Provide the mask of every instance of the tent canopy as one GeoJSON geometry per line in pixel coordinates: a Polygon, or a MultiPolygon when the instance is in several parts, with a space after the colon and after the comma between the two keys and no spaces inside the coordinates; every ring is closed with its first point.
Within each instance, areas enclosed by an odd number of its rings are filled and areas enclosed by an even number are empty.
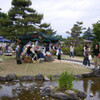
{"type": "Polygon", "coordinates": [[[5,43],[11,43],[11,41],[7,39],[6,39],[2,36],[0,36],[0,42],[5,43]]]}
{"type": "Polygon", "coordinates": [[[23,36],[18,36],[17,39],[21,40],[22,44],[24,45],[28,43],[30,41],[34,41],[32,42],[38,41],[44,43],[50,43],[48,42],[54,43],[59,41],[57,40],[61,40],[55,36],[50,36],[43,33],[30,33],[32,34],[28,34],[23,36]]]}

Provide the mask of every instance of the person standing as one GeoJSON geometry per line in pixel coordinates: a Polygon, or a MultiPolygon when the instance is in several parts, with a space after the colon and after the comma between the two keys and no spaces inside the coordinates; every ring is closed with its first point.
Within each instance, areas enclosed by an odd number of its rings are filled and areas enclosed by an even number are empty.
{"type": "Polygon", "coordinates": [[[90,53],[89,48],[86,48],[85,54],[84,55],[84,59],[83,63],[86,67],[87,63],[90,68],[90,62],[89,57],[90,53]]]}
{"type": "Polygon", "coordinates": [[[70,57],[74,57],[74,47],[72,43],[70,46],[70,57]]]}
{"type": "Polygon", "coordinates": [[[62,53],[61,48],[61,43],[59,39],[58,44],[58,49],[57,47],[58,56],[58,60],[61,60],[61,51],[62,53]]]}
{"type": "Polygon", "coordinates": [[[95,68],[98,68],[98,58],[99,50],[99,46],[96,44],[93,50],[94,58],[94,62],[95,68]]]}

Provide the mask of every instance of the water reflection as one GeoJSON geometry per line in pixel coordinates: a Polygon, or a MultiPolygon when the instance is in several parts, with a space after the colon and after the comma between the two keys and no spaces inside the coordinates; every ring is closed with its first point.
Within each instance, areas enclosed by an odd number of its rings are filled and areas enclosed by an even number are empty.
{"type": "Polygon", "coordinates": [[[86,78],[80,81],[75,82],[74,87],[74,88],[79,90],[82,91],[86,92],[88,95],[86,99],[87,100],[100,100],[100,78],[88,78],[90,79],[86,78]],[[91,93],[93,96],[92,98],[90,95],[91,93]]]}
{"type": "Polygon", "coordinates": [[[43,100],[41,99],[46,100],[56,100],[58,99],[54,99],[50,97],[49,98],[45,97],[42,97],[40,94],[39,88],[37,87],[38,88],[34,87],[37,86],[36,83],[22,82],[23,83],[19,82],[2,82],[4,83],[0,83],[0,100],[43,100]]]}

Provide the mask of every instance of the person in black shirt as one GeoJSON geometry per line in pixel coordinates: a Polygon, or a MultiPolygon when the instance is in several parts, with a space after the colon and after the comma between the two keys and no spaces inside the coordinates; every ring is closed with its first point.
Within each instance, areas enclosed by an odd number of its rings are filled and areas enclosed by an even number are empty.
{"type": "Polygon", "coordinates": [[[97,69],[98,66],[98,58],[99,50],[99,46],[96,44],[93,50],[94,58],[94,64],[97,69]]]}

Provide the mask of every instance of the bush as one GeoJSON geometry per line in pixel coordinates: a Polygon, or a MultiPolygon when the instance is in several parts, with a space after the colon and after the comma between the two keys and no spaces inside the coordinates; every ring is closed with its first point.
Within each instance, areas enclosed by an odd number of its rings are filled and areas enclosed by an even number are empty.
{"type": "Polygon", "coordinates": [[[63,54],[69,55],[69,47],[64,47],[62,48],[63,54]]]}
{"type": "MultiPolygon", "coordinates": [[[[84,53],[83,46],[78,46],[80,47],[74,47],[74,55],[77,56],[83,56],[84,53]]],[[[70,47],[64,47],[62,48],[63,54],[68,55],[69,55],[70,49],[70,47]]]]}
{"type": "Polygon", "coordinates": [[[82,46],[78,46],[80,47],[75,47],[74,50],[74,55],[77,56],[83,56],[84,52],[84,48],[83,50],[84,47],[82,46]]]}
{"type": "Polygon", "coordinates": [[[67,72],[63,72],[59,78],[58,81],[59,87],[62,89],[72,89],[73,85],[73,83],[72,83],[74,79],[72,74],[68,74],[67,72]]]}

